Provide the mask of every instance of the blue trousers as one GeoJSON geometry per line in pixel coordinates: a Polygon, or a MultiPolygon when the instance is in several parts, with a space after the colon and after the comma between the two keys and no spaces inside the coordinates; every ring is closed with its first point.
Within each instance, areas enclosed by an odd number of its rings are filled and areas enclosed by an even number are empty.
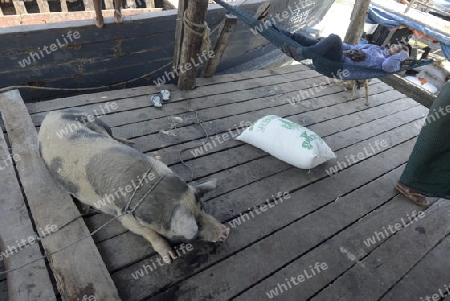
{"type": "Polygon", "coordinates": [[[337,75],[339,71],[343,69],[343,43],[341,39],[338,35],[333,34],[319,41],[315,39],[307,37],[299,33],[292,33],[272,26],[281,33],[292,39],[301,45],[304,46],[301,52],[302,57],[312,59],[316,70],[322,74],[329,77],[333,77],[337,75]]]}

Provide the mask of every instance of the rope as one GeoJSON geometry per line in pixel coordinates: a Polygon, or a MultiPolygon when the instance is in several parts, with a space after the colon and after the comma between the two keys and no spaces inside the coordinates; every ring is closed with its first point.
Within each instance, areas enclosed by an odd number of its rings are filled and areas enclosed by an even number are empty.
{"type": "MultiPolygon", "coordinates": [[[[196,124],[199,124],[206,136],[204,141],[199,143],[195,145],[190,147],[186,147],[180,150],[178,156],[179,154],[179,159],[182,164],[183,165],[188,169],[190,170],[191,174],[191,180],[187,182],[191,182],[194,178],[194,175],[193,170],[182,158],[182,153],[188,150],[196,148],[200,146],[204,146],[209,139],[209,134],[205,127],[203,125],[198,116],[198,112],[196,111],[195,110],[196,120],[196,124]]],[[[188,101],[187,108],[189,111],[189,103],[188,101]]]]}
{"type": "Polygon", "coordinates": [[[91,87],[87,88],[59,88],[49,87],[27,86],[21,86],[21,85],[5,87],[0,89],[0,93],[16,89],[35,89],[40,90],[63,91],[87,91],[104,89],[108,89],[112,87],[122,85],[136,81],[149,76],[165,68],[170,65],[172,65],[172,61],[170,61],[170,62],[151,72],[143,75],[137,78],[131,79],[127,81],[122,82],[104,86],[91,87]]]}
{"type": "Polygon", "coordinates": [[[210,30],[206,21],[202,24],[193,23],[192,21],[187,18],[187,10],[185,10],[183,20],[185,28],[190,32],[196,35],[197,36],[202,37],[202,44],[200,50],[200,52],[207,52],[209,51],[211,46],[210,35],[210,30]],[[201,30],[201,32],[200,32],[194,29],[197,28],[201,30]]]}

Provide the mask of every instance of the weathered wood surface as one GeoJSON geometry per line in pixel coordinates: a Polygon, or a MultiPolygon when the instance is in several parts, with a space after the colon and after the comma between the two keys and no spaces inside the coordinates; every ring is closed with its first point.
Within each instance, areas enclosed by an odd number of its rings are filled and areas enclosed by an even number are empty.
{"type": "MultiPolygon", "coordinates": [[[[13,162],[22,159],[18,156],[10,153],[6,144],[2,130],[0,130],[0,192],[1,190],[0,199],[1,208],[0,215],[0,242],[1,248],[0,261],[5,263],[4,268],[9,269],[17,268],[26,263],[42,257],[39,244],[35,240],[37,236],[33,229],[32,222],[29,217],[28,212],[14,168],[13,162]],[[28,241],[30,237],[32,244],[19,250],[18,241],[23,244],[22,239],[28,241]],[[6,251],[11,253],[5,256],[6,251]]],[[[20,301],[35,300],[56,300],[49,274],[43,259],[8,274],[6,282],[4,273],[0,276],[1,284],[7,286],[6,290],[0,289],[0,300],[20,301]],[[33,278],[33,282],[28,280],[33,278]]]]}
{"type": "MultiPolygon", "coordinates": [[[[0,108],[12,146],[13,152],[21,157],[16,163],[18,172],[32,215],[37,227],[44,229],[48,225],[56,225],[57,230],[80,214],[76,208],[69,194],[54,182],[38,152],[37,134],[18,90],[13,90],[0,95],[0,108]]],[[[99,300],[120,300],[115,287],[100,255],[91,237],[49,257],[49,262],[56,280],[58,289],[64,300],[74,300],[93,295],[99,300]]],[[[42,240],[42,244],[47,253],[52,253],[73,242],[88,235],[89,231],[82,220],[78,219],[66,227],[48,236],[42,240]]]]}
{"type": "MultiPolygon", "coordinates": [[[[168,266],[163,266],[136,279],[131,275],[158,258],[147,241],[114,223],[94,237],[123,300],[199,300],[210,298],[217,300],[250,300],[266,298],[266,292],[318,261],[328,263],[328,269],[314,278],[282,293],[283,300],[305,300],[314,296],[320,300],[329,300],[326,288],[336,290],[340,296],[347,296],[358,284],[356,275],[361,274],[358,262],[367,262],[370,268],[367,273],[375,272],[376,254],[389,254],[394,247],[398,259],[374,278],[361,278],[361,286],[372,288],[401,262],[401,256],[420,234],[412,226],[385,240],[368,247],[362,242],[375,232],[420,208],[397,194],[393,186],[400,176],[419,131],[415,124],[426,115],[428,110],[376,79],[370,84],[371,106],[366,108],[363,99],[349,100],[350,95],[339,86],[326,84],[323,89],[292,105],[286,100],[327,80],[317,74],[298,66],[284,69],[236,74],[197,80],[200,87],[192,91],[172,91],[172,100],[157,111],[147,103],[148,95],[157,91],[156,87],[121,91],[116,97],[111,91],[39,104],[28,104],[34,124],[38,127],[48,109],[75,106],[90,112],[101,103],[117,101],[118,111],[102,117],[105,122],[113,124],[113,133],[136,142],[135,147],[159,158],[185,179],[190,179],[190,171],[179,163],[178,153],[183,147],[195,145],[204,140],[204,133],[192,119],[195,109],[211,137],[237,131],[234,125],[244,121],[252,121],[267,114],[277,114],[306,126],[323,137],[338,157],[310,171],[300,170],[282,162],[253,147],[231,139],[202,154],[187,151],[182,154],[194,171],[194,181],[199,182],[213,177],[218,179],[218,188],[205,197],[207,211],[225,223],[254,206],[259,206],[278,192],[290,192],[291,198],[233,229],[228,240],[218,247],[203,243],[194,243],[194,250],[168,266]],[[386,140],[389,146],[330,176],[325,172],[332,166],[382,140],[386,140]],[[169,116],[182,116],[186,121],[170,137],[158,132],[170,126],[169,116]],[[337,288],[328,284],[340,281],[344,283],[337,288]],[[328,297],[320,299],[322,293],[328,297]]],[[[427,258],[424,252],[436,250],[435,261],[445,248],[439,245],[439,239],[444,239],[446,228],[443,210],[441,222],[423,219],[424,227],[437,228],[430,245],[422,244],[417,256],[411,256],[374,295],[385,300],[397,300],[403,290],[415,285],[417,297],[429,293],[410,278],[419,273],[420,261],[427,258]]],[[[88,226],[93,230],[108,218],[101,214],[85,219],[88,226]]],[[[367,290],[354,291],[360,300],[371,300],[367,290]]],[[[425,211],[439,206],[442,200],[425,211]]]]}
{"type": "Polygon", "coordinates": [[[24,14],[28,14],[27,10],[23,1],[17,0],[12,0],[13,4],[17,14],[21,15],[24,14]]]}
{"type": "Polygon", "coordinates": [[[39,9],[40,13],[45,13],[50,12],[48,2],[44,0],[37,0],[37,2],[39,9]]]}

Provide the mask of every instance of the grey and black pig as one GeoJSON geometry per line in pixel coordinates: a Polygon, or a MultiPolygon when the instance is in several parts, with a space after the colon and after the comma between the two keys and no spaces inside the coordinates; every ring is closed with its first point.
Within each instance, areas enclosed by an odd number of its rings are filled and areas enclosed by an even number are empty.
{"type": "Polygon", "coordinates": [[[71,109],[48,113],[41,125],[39,135],[39,151],[52,177],[70,193],[82,202],[109,214],[120,214],[136,190],[131,207],[135,206],[142,197],[143,200],[133,213],[122,216],[120,220],[124,227],[148,240],[161,256],[169,256],[172,250],[166,239],[177,241],[199,239],[210,242],[225,241],[230,230],[205,212],[200,198],[208,191],[216,187],[215,179],[196,186],[189,185],[173,172],[163,163],[119,141],[124,141],[113,137],[110,127],[99,119],[82,111],[71,109]],[[151,192],[146,196],[145,195],[158,180],[159,181],[151,192]],[[142,179],[147,171],[149,176],[142,179]],[[137,185],[141,180],[142,186],[137,185]]]}

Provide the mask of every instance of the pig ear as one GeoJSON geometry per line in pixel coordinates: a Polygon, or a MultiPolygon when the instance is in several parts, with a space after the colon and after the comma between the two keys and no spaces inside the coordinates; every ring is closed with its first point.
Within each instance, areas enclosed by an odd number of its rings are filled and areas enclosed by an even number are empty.
{"type": "Polygon", "coordinates": [[[215,178],[208,181],[198,185],[194,186],[199,197],[203,197],[203,195],[210,191],[215,189],[217,180],[215,178]]]}
{"type": "Polygon", "coordinates": [[[195,219],[192,213],[188,209],[185,205],[181,204],[176,207],[173,212],[171,220],[171,228],[172,232],[176,235],[180,235],[188,239],[193,239],[196,235],[198,231],[198,227],[195,219]]]}

